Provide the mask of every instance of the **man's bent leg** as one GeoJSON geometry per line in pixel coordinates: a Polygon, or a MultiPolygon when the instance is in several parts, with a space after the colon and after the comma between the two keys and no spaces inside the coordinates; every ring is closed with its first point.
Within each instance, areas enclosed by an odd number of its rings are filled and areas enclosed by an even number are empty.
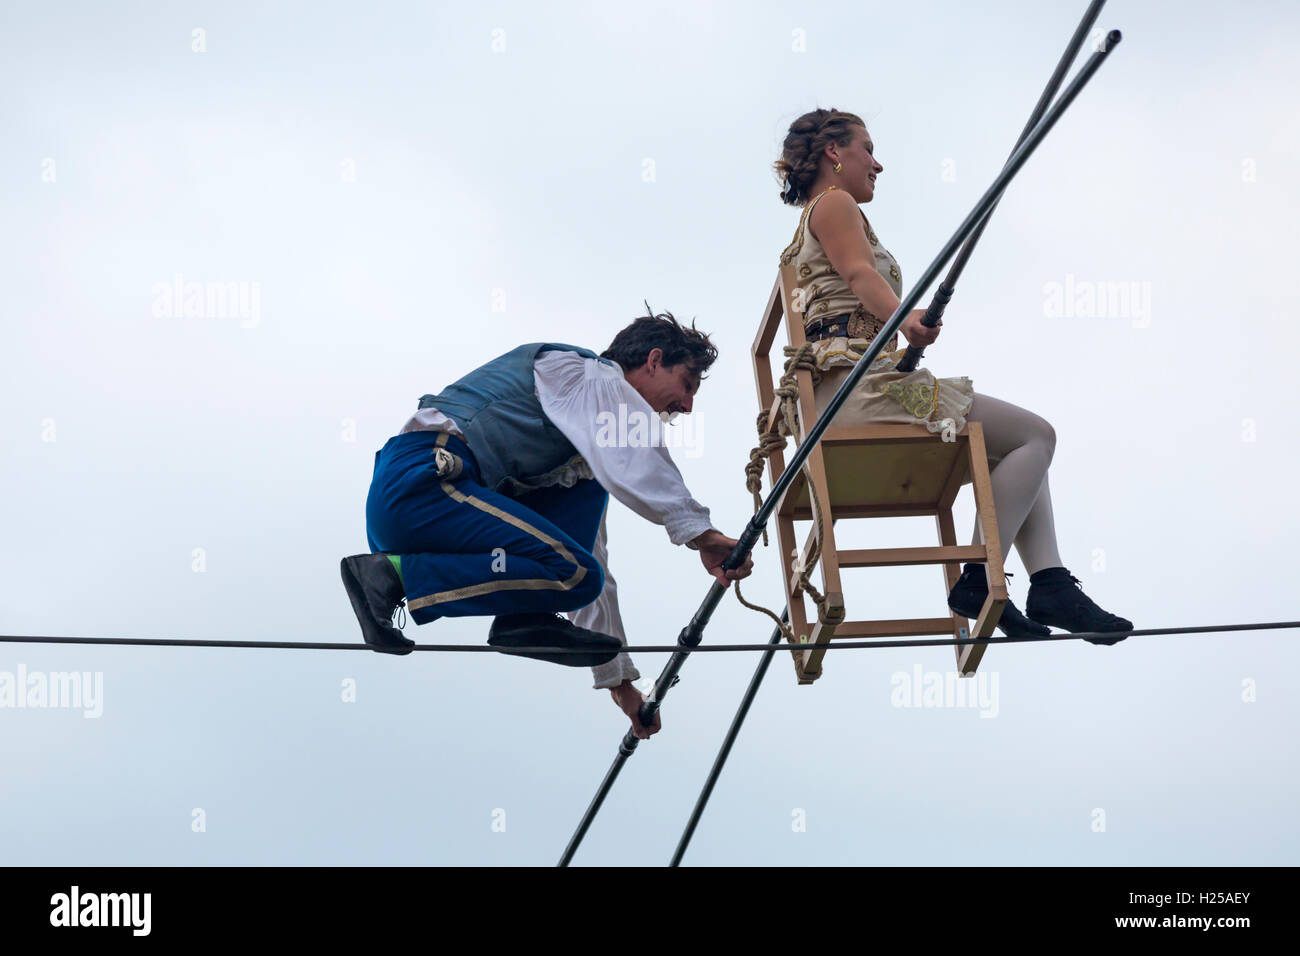
{"type": "Polygon", "coordinates": [[[587,552],[592,552],[608,500],[608,493],[595,479],[584,479],[571,487],[555,486],[539,489],[520,496],[518,502],[540,515],[565,532],[587,552]]]}
{"type": "Polygon", "coordinates": [[[453,481],[438,477],[431,456],[434,440],[413,435],[399,436],[385,448],[368,501],[368,532],[372,547],[399,555],[408,608],[414,621],[422,624],[443,616],[468,616],[561,611],[580,607],[594,600],[603,586],[603,575],[593,555],[558,526],[518,501],[492,491],[478,483],[478,472],[466,445],[453,437],[436,442],[466,457],[465,471],[453,481]]]}

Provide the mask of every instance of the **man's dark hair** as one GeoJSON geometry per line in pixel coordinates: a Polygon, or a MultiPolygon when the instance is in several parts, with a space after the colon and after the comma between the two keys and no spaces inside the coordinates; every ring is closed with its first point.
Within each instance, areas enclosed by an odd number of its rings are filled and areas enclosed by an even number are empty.
{"type": "Polygon", "coordinates": [[[717,349],[710,341],[708,335],[695,329],[693,321],[689,329],[680,325],[670,312],[655,314],[646,302],[647,315],[639,317],[619,332],[601,356],[617,361],[626,372],[644,366],[651,349],[660,348],[663,354],[662,364],[668,367],[688,362],[692,370],[702,378],[717,357],[717,349]]]}

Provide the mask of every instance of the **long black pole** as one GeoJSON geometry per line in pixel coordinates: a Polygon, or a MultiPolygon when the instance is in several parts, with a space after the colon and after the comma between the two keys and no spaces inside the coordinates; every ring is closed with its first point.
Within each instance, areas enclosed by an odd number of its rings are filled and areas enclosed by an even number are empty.
{"type": "MultiPolygon", "coordinates": [[[[1034,129],[1054,96],[1064,76],[1077,54],[1106,0],[1093,0],[1076,29],[1067,47],[1013,149],[1012,156],[1034,129]]],[[[996,201],[979,225],[970,236],[954,261],[947,275],[938,287],[921,321],[928,328],[936,328],[955,291],[956,284],[997,205],[996,201]]],[[[903,357],[896,366],[896,370],[907,373],[914,370],[924,354],[924,348],[909,345],[903,357]]]]}
{"type": "MultiPolygon", "coordinates": [[[[746,527],[722,567],[731,571],[744,563],[771,514],[792,483],[810,453],[860,379],[921,296],[936,279],[941,268],[994,205],[1007,185],[1121,39],[1119,31],[1111,30],[1103,48],[1092,55],[1058,101],[1016,151],[995,180],[925,272],[869,346],[793,454],[790,462],[746,527]]],[[[703,632],[728,586],[715,580],[699,608],[677,638],[678,651],[673,654],[639,712],[640,723],[649,726],[692,649],[700,643],[703,632]]],[[[636,750],[638,739],[629,728],[620,744],[616,757],[558,863],[567,866],[627,759],[636,750]]]]}
{"type": "MultiPolygon", "coordinates": [[[[670,867],[677,867],[680,863],[714,788],[759,688],[783,637],[782,627],[775,627],[769,643],[770,649],[764,651],[726,735],[670,862],[670,867]]],[[[788,606],[782,617],[782,624],[788,623],[789,611],[788,606]]]]}
{"type": "MultiPolygon", "coordinates": [[[[679,866],[718,779],[778,646],[781,642],[781,629],[777,627],[770,642],[772,649],[764,652],[720,748],[670,862],[670,868],[679,866]]],[[[1106,0],[1093,0],[1076,29],[1035,106],[1015,146],[1020,146],[1040,121],[1054,97],[1106,0]]],[[[934,326],[955,289],[955,283],[992,214],[991,209],[963,246],[935,297],[923,322],[934,326]],[[934,322],[927,321],[939,302],[934,322]],[[940,295],[946,287],[947,293],[940,303],[940,295]]],[[[788,608],[782,621],[788,618],[788,608]]]]}

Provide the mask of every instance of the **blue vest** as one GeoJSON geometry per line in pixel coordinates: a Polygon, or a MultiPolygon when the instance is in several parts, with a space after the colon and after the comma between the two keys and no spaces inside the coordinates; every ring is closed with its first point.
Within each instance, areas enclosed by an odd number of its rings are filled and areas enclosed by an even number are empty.
{"type": "Polygon", "coordinates": [[[426,394],[419,399],[419,408],[435,408],[452,419],[464,435],[478,465],[484,487],[511,495],[520,481],[526,486],[562,466],[578,454],[571,442],[547,418],[535,393],[534,362],[540,352],[555,350],[570,351],[612,365],[616,363],[582,347],[556,343],[524,344],[468,373],[438,394],[426,394]]]}

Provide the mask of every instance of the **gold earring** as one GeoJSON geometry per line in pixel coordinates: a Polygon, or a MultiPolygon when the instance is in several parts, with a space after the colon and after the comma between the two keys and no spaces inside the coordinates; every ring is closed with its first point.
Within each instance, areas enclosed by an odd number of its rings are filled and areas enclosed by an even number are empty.
{"type": "Polygon", "coordinates": [[[842,163],[836,162],[832,170],[837,174],[841,172],[842,168],[842,163]]]}

